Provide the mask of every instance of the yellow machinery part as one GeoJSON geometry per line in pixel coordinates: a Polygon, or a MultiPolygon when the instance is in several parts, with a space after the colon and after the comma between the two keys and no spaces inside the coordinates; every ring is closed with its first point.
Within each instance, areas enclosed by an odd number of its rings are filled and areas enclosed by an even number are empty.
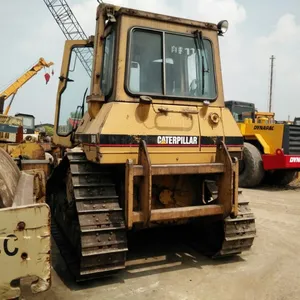
{"type": "Polygon", "coordinates": [[[31,285],[31,289],[33,293],[38,293],[49,289],[51,282],[50,247],[50,216],[49,207],[45,204],[34,204],[25,206],[0,209],[0,214],[2,229],[0,234],[1,248],[0,263],[1,267],[0,274],[0,299],[13,299],[20,296],[20,287],[11,287],[11,282],[20,278],[37,276],[38,280],[31,285]]]}
{"type": "Polygon", "coordinates": [[[266,139],[264,139],[262,134],[255,134],[256,139],[257,139],[262,146],[264,150],[264,154],[269,154],[271,153],[269,144],[264,140],[266,139]]]}
{"type": "Polygon", "coordinates": [[[21,156],[24,158],[28,159],[32,159],[39,160],[45,159],[45,153],[44,149],[40,144],[33,142],[26,142],[18,145],[13,149],[11,153],[10,153],[13,158],[17,158],[21,156]]]}
{"type": "Polygon", "coordinates": [[[50,288],[51,282],[51,275],[50,252],[51,245],[50,238],[50,210],[48,206],[45,202],[45,191],[46,182],[44,170],[39,169],[39,165],[34,166],[32,161],[30,166],[33,170],[24,171],[20,171],[17,165],[7,152],[0,148],[0,217],[1,221],[0,244],[0,299],[12,299],[20,296],[20,288],[11,285],[11,283],[22,278],[35,277],[31,287],[32,293],[37,293],[45,291],[50,288]]]}
{"type": "MultiPolygon", "coordinates": [[[[188,180],[188,176],[155,176],[152,183],[155,186],[161,187],[161,191],[158,198],[160,204],[167,208],[178,207],[191,206],[196,197],[193,192],[193,188],[192,181],[188,180]]],[[[154,208],[158,206],[154,200],[153,207],[154,208]]]]}

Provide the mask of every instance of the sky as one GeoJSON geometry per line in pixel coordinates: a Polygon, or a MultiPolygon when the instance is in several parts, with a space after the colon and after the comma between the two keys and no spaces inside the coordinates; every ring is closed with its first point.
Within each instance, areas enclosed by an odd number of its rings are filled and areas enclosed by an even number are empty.
{"type": "MultiPolygon", "coordinates": [[[[254,102],[259,111],[267,111],[268,106],[270,71],[270,56],[275,55],[274,68],[273,109],[276,119],[283,120],[292,119],[296,116],[300,116],[300,99],[299,95],[300,75],[300,0],[266,0],[262,1],[252,0],[107,0],[106,2],[129,7],[191,19],[216,23],[221,20],[226,19],[229,23],[229,28],[225,36],[220,38],[220,46],[225,100],[232,100],[254,102]]],[[[49,122],[54,123],[55,103],[65,38],[45,4],[43,0],[1,0],[1,15],[0,22],[2,46],[0,52],[0,92],[13,81],[42,57],[47,61],[54,61],[54,74],[46,85],[44,76],[45,70],[41,71],[18,91],[10,112],[12,114],[19,112],[33,114],[36,118],[36,124],[49,122]]],[[[94,34],[96,8],[99,3],[95,0],[66,0],[88,36],[94,34]]]]}

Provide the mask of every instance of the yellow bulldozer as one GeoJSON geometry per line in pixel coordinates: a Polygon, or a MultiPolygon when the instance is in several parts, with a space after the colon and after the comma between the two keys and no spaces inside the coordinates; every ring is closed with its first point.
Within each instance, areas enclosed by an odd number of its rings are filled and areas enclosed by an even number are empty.
{"type": "Polygon", "coordinates": [[[239,186],[247,188],[255,187],[264,182],[274,185],[287,185],[293,181],[300,170],[300,127],[295,120],[292,124],[280,122],[276,122],[274,113],[270,112],[258,112],[255,107],[254,103],[238,101],[226,101],[225,105],[232,113],[237,123],[244,138],[244,146],[243,157],[240,163],[239,186]]]}
{"type": "Polygon", "coordinates": [[[47,183],[47,202],[51,209],[53,221],[53,236],[69,268],[77,280],[85,280],[113,273],[126,267],[127,231],[187,222],[196,230],[194,236],[199,245],[205,243],[205,253],[212,257],[232,256],[251,248],[255,235],[255,220],[247,202],[241,201],[238,189],[239,172],[238,161],[243,151],[243,137],[230,111],[225,108],[218,38],[227,30],[228,22],[224,21],[214,24],[151,13],[101,3],[97,10],[95,35],[86,40],[67,40],[65,45],[58,90],[53,141],[65,151],[63,157],[53,171],[47,183]],[[89,48],[94,51],[93,70],[90,78],[77,59],[77,52],[89,48]],[[69,125],[75,110],[78,116],[69,125]],[[87,88],[89,89],[87,97],[83,97],[87,88]]]}

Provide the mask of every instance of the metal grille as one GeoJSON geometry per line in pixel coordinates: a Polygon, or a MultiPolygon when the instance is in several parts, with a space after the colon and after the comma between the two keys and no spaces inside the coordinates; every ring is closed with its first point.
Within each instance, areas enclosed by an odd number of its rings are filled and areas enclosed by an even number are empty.
{"type": "Polygon", "coordinates": [[[300,126],[296,125],[291,125],[285,124],[284,126],[283,145],[284,153],[286,154],[293,155],[300,154],[300,126]]]}
{"type": "MultiPolygon", "coordinates": [[[[62,31],[65,36],[67,40],[87,40],[88,38],[69,6],[65,0],[43,0],[46,5],[53,16],[56,22],[62,31]]],[[[74,50],[78,58],[82,64],[84,68],[90,77],[92,72],[93,52],[91,48],[78,48],[74,50]]]]}

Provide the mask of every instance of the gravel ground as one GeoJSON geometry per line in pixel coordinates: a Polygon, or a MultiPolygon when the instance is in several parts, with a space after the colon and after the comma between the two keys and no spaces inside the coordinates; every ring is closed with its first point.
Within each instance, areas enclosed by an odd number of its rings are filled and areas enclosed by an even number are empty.
{"type": "Polygon", "coordinates": [[[100,299],[138,300],[151,299],[184,300],[245,299],[295,300],[300,298],[300,257],[298,253],[300,246],[300,187],[294,186],[284,190],[277,188],[262,188],[254,190],[243,190],[243,195],[249,202],[256,217],[257,237],[254,242],[252,249],[233,259],[223,259],[219,261],[212,261],[194,251],[177,238],[160,240],[156,237],[149,237],[149,243],[160,243],[156,246],[142,245],[141,250],[131,254],[129,259],[134,258],[140,260],[129,262],[129,267],[116,278],[93,281],[88,283],[77,285],[70,279],[63,261],[54,246],[53,253],[53,269],[52,287],[48,292],[34,296],[26,296],[27,292],[25,287],[24,294],[26,299],[89,299],[93,300],[100,299]],[[146,258],[142,258],[143,254],[146,258]]]}

